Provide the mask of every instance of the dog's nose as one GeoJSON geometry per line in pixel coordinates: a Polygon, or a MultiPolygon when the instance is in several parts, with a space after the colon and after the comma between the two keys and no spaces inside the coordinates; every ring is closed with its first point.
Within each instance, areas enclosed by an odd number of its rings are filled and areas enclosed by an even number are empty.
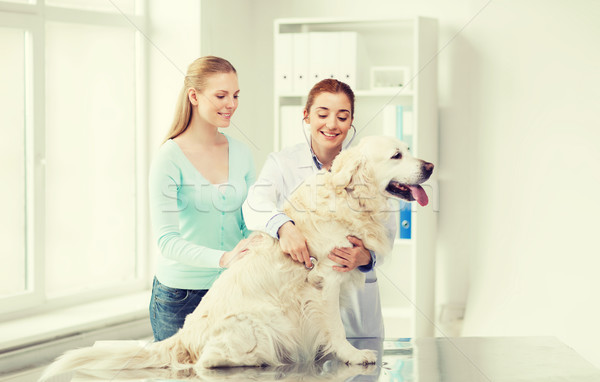
{"type": "Polygon", "coordinates": [[[431,174],[433,172],[434,166],[433,164],[428,162],[424,162],[422,167],[424,172],[428,174],[431,174]]]}

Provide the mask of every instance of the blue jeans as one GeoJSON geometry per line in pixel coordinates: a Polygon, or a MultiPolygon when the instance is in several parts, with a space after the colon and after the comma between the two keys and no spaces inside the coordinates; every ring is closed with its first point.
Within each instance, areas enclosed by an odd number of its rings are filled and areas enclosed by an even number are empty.
{"type": "Polygon", "coordinates": [[[149,308],[150,314],[150,319],[155,341],[161,341],[173,335],[183,326],[186,316],[194,311],[208,290],[191,290],[171,288],[160,283],[155,276],[153,283],[152,294],[149,308]]]}

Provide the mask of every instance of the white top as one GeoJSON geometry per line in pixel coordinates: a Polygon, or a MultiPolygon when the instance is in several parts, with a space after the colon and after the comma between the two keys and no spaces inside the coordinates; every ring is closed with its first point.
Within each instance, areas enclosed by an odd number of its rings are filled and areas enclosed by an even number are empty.
{"type": "MultiPolygon", "coordinates": [[[[288,147],[279,152],[269,154],[267,159],[257,180],[249,189],[247,198],[242,207],[245,222],[248,229],[263,231],[276,238],[278,229],[286,222],[291,219],[282,212],[285,201],[302,182],[311,175],[319,171],[313,159],[312,153],[307,143],[304,142],[288,147]]],[[[348,306],[341,311],[347,337],[384,337],[384,333],[379,294],[376,274],[374,269],[367,270],[363,267],[358,267],[367,274],[365,288],[358,290],[350,299],[348,306]]],[[[393,235],[394,227],[389,234],[393,235]]]]}

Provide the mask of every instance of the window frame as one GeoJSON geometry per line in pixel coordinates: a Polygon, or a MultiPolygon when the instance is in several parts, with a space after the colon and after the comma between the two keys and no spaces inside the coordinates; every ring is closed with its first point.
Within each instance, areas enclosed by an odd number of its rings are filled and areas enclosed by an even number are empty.
{"type": "Polygon", "coordinates": [[[146,128],[148,107],[147,85],[148,61],[148,45],[143,31],[147,29],[147,0],[135,0],[135,14],[126,15],[119,12],[111,13],[100,11],[72,9],[45,5],[44,0],[38,0],[37,3],[23,4],[0,1],[0,27],[21,29],[25,31],[25,187],[26,192],[25,215],[25,244],[26,292],[0,298],[0,321],[7,321],[80,304],[142,291],[148,289],[151,276],[149,271],[148,246],[149,233],[147,203],[148,138],[149,134],[146,128]],[[45,294],[45,209],[46,205],[45,162],[45,81],[45,25],[47,21],[130,28],[135,32],[135,77],[134,93],[136,110],[134,131],[135,137],[135,250],[136,274],[134,280],[117,284],[106,288],[50,298],[45,294]]]}

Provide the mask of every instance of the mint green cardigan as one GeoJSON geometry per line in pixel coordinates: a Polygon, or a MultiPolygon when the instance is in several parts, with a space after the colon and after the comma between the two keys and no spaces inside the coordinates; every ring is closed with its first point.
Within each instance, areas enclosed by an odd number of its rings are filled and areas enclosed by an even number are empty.
{"type": "Polygon", "coordinates": [[[250,232],[244,223],[241,207],[246,197],[248,189],[254,182],[256,176],[252,154],[245,145],[226,135],[229,143],[229,172],[228,183],[218,187],[208,182],[193,165],[173,140],[166,141],[159,150],[151,165],[149,180],[149,195],[150,211],[153,230],[160,252],[156,268],[156,276],[161,283],[169,287],[183,289],[208,289],[224,270],[219,265],[219,261],[224,252],[231,250],[242,239],[248,236],[250,232]]]}

